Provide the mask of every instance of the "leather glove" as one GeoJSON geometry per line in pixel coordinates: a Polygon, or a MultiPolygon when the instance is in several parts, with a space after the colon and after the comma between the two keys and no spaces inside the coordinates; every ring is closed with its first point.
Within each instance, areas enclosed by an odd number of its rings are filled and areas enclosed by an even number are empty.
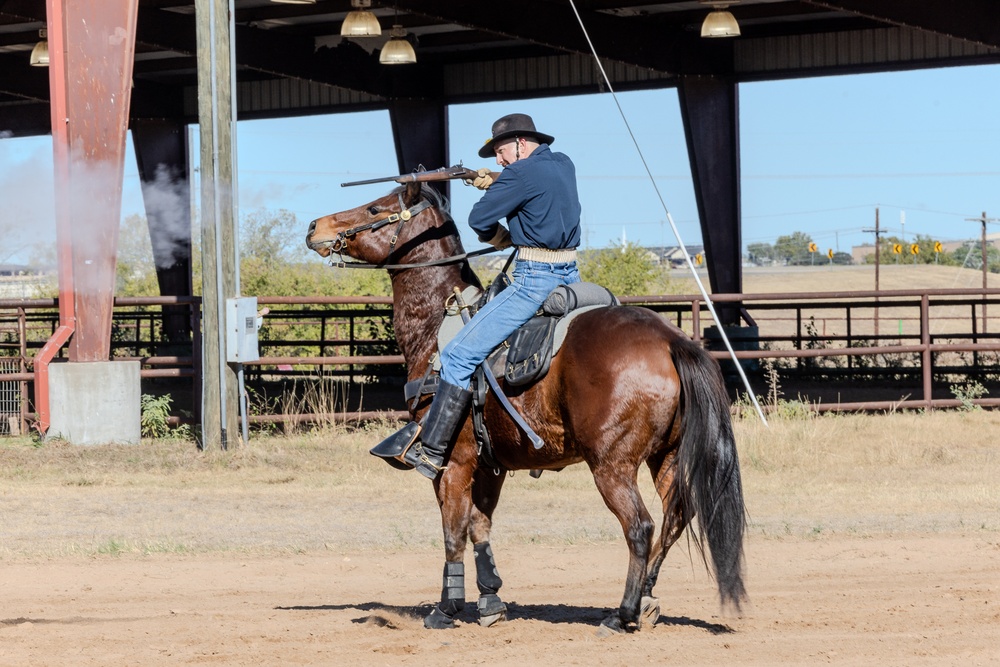
{"type": "Polygon", "coordinates": [[[493,237],[486,242],[498,250],[502,250],[511,247],[513,245],[509,231],[503,225],[498,225],[497,231],[493,237]]]}
{"type": "Polygon", "coordinates": [[[478,177],[472,180],[472,185],[481,190],[485,190],[489,188],[494,181],[493,175],[488,168],[481,168],[477,171],[478,177]]]}

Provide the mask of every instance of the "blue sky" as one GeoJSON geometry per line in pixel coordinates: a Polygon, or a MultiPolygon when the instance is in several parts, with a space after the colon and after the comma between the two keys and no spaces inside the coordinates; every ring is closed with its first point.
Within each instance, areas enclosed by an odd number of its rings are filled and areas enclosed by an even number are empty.
{"type": "MultiPolygon", "coordinates": [[[[922,234],[941,240],[979,237],[979,224],[965,220],[983,213],[1000,218],[1000,66],[979,66],[896,73],[840,76],[740,85],[743,243],[770,242],[795,230],[809,233],[822,249],[844,250],[873,238],[860,230],[873,226],[876,206],[888,233],[922,234]]],[[[585,246],[603,247],[624,238],[645,245],[674,245],[675,237],[612,97],[608,94],[451,106],[450,163],[474,167],[494,165],[475,154],[496,118],[512,111],[532,114],[539,129],[557,137],[552,149],[567,153],[577,165],[582,202],[585,246]]],[[[340,182],[394,174],[396,163],[387,111],[239,123],[237,131],[241,214],[258,208],[291,210],[303,224],[318,216],[357,206],[384,194],[386,185],[341,188],[340,182]]],[[[701,240],[676,90],[619,93],[620,103],[686,245],[700,244],[701,240]]],[[[37,212],[37,202],[51,200],[50,179],[28,185],[24,174],[51,171],[51,140],[42,138],[0,140],[0,227],[7,237],[0,262],[21,261],[23,242],[12,231],[37,212]],[[10,203],[23,199],[30,188],[40,190],[31,207],[10,203]]],[[[134,158],[130,145],[125,166],[123,216],[143,212],[134,158]]],[[[479,191],[454,184],[452,211],[462,224],[479,191]]],[[[481,247],[461,223],[467,249],[481,247]]],[[[48,226],[36,225],[33,232],[44,234],[48,226]]]]}

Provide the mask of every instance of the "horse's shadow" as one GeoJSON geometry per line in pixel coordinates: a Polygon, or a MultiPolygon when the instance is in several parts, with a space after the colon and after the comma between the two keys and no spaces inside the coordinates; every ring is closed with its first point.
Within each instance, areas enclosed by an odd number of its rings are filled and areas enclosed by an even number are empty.
{"type": "MultiPolygon", "coordinates": [[[[532,620],[555,624],[581,624],[597,626],[612,613],[612,609],[559,604],[534,604],[522,605],[515,602],[507,602],[507,620],[532,620]]],[[[403,606],[389,605],[376,602],[349,604],[276,606],[275,610],[288,611],[342,611],[355,610],[367,613],[363,616],[352,619],[352,623],[363,624],[374,624],[395,627],[388,615],[420,621],[431,612],[434,605],[430,603],[416,606],[403,606]]],[[[733,629],[727,625],[683,616],[660,616],[654,626],[690,627],[703,630],[716,635],[734,633],[733,629]]],[[[467,604],[465,610],[455,618],[466,623],[478,623],[475,604],[467,604]]]]}

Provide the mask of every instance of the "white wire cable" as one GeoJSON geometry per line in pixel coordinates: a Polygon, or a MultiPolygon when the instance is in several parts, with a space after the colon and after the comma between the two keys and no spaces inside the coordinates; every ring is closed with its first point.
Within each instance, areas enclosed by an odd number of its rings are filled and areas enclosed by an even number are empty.
{"type": "Polygon", "coordinates": [[[675,237],[684,255],[687,264],[710,313],[713,319],[717,323],[720,335],[731,357],[754,406],[764,425],[768,426],[767,420],[754,392],[719,319],[712,301],[698,274],[677,227],[667,207],[637,140],[633,132],[612,85],[607,75],[575,4],[574,0],[569,1],[603,79],[613,99],[659,201],[675,237]]]}

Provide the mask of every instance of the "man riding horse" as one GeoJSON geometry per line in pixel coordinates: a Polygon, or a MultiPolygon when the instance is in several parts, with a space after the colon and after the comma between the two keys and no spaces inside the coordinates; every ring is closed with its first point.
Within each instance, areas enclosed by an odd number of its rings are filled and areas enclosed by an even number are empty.
{"type": "Polygon", "coordinates": [[[492,155],[503,169],[495,181],[487,168],[480,169],[472,184],[486,192],[470,211],[469,224],[481,240],[501,250],[515,245],[517,252],[511,284],[478,311],[441,353],[440,386],[422,423],[411,422],[372,449],[372,454],[387,459],[396,467],[414,468],[433,480],[445,466],[446,452],[471,403],[470,381],[476,369],[497,346],[534,315],[547,296],[558,286],[580,281],[575,254],[581,238],[580,223],[581,207],[577,190],[575,166],[567,155],[549,150],[554,137],[537,131],[530,115],[513,113],[497,120],[492,127],[492,135],[479,151],[480,158],[492,155]],[[509,230],[499,222],[505,217],[509,230]]]}

